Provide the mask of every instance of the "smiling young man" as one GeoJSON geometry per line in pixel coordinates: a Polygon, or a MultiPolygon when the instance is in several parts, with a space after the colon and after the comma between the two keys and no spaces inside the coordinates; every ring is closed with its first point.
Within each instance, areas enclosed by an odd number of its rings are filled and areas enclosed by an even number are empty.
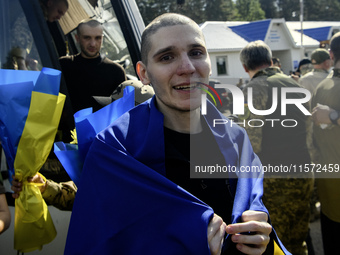
{"type": "Polygon", "coordinates": [[[110,96],[115,89],[124,81],[126,80],[126,75],[123,67],[104,56],[100,54],[103,38],[103,27],[96,19],[83,20],[79,25],[78,24],[76,38],[81,50],[79,54],[70,56],[64,56],[60,58],[60,62],[63,75],[64,75],[73,110],[74,113],[78,111],[92,106],[95,111],[102,107],[96,102],[93,96],[110,96]]]}
{"type": "Polygon", "coordinates": [[[261,174],[248,175],[249,178],[229,178],[228,172],[223,179],[190,178],[190,169],[193,163],[216,163],[233,165],[239,169],[243,166],[260,165],[258,157],[253,153],[248,137],[243,129],[236,126],[231,127],[225,126],[213,131],[212,122],[214,117],[221,119],[223,116],[212,104],[208,104],[208,113],[205,118],[200,114],[201,96],[201,84],[208,84],[211,66],[203,35],[197,24],[187,17],[177,14],[164,14],[157,18],[147,26],[142,36],[141,61],[137,63],[137,72],[142,82],[153,86],[155,93],[153,98],[129,111],[98,135],[92,145],[85,162],[80,186],[75,201],[66,245],[65,254],[222,254],[237,254],[241,251],[245,254],[253,254],[272,253],[274,242],[270,242],[270,236],[275,238],[268,220],[267,211],[261,201],[262,193],[262,181],[261,174]],[[192,157],[192,140],[200,150],[199,156],[192,157]],[[215,156],[212,160],[207,157],[207,151],[213,151],[215,156]]]}

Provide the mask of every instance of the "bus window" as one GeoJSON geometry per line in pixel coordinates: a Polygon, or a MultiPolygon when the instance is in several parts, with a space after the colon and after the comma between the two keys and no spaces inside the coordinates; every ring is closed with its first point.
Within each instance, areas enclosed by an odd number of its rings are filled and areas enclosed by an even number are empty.
{"type": "Polygon", "coordinates": [[[0,49],[0,68],[5,69],[28,70],[41,70],[41,61],[30,29],[19,0],[2,0],[0,3],[1,16],[3,17],[3,23],[0,27],[0,45],[2,45],[0,49]]]}
{"type": "Polygon", "coordinates": [[[92,4],[88,1],[79,0],[77,3],[77,7],[72,7],[72,3],[69,9],[65,16],[60,21],[61,27],[65,34],[68,41],[67,44],[70,52],[76,53],[80,51],[79,45],[76,44],[75,36],[77,24],[82,20],[79,17],[79,8],[82,8],[81,13],[86,13],[87,15],[81,14],[82,18],[87,17],[95,18],[96,19],[103,24],[104,30],[104,36],[102,46],[101,53],[110,59],[119,63],[124,67],[128,77],[131,79],[135,79],[136,75],[133,62],[132,62],[126,41],[114,10],[112,6],[111,1],[107,0],[103,1],[99,1],[95,4],[92,4]],[[76,49],[70,49],[73,44],[76,49]],[[73,22],[77,19],[77,23],[73,22]]]}

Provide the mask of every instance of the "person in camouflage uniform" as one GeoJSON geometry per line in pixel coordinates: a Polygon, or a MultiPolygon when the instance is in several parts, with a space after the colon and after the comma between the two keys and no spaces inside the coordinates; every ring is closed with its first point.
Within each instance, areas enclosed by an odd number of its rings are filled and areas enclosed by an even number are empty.
{"type": "Polygon", "coordinates": [[[325,255],[332,254],[339,254],[340,246],[339,240],[340,236],[339,230],[340,226],[340,180],[339,171],[334,171],[333,166],[339,169],[340,155],[340,128],[339,124],[340,108],[340,102],[339,98],[340,92],[340,33],[338,32],[331,37],[330,44],[330,54],[331,58],[334,62],[334,67],[332,73],[317,86],[312,101],[314,125],[313,130],[313,139],[316,150],[313,161],[321,165],[324,169],[323,173],[317,173],[316,178],[317,189],[321,205],[321,226],[323,245],[325,255]],[[319,115],[317,119],[316,113],[322,110],[329,110],[328,122],[320,122],[319,115]],[[330,175],[323,176],[319,176],[327,173],[330,175]]]}
{"type": "MultiPolygon", "coordinates": [[[[313,66],[312,70],[301,77],[298,81],[301,86],[309,90],[313,96],[315,90],[319,83],[320,83],[329,75],[329,71],[333,63],[330,57],[329,51],[322,48],[318,48],[312,52],[310,59],[313,66]]],[[[315,219],[320,217],[320,213],[316,206],[316,204],[319,200],[317,193],[316,183],[315,182],[313,192],[311,200],[311,222],[315,219]]],[[[313,141],[312,132],[313,124],[309,119],[311,127],[310,125],[311,130],[310,134],[307,138],[307,144],[311,157],[314,158],[313,154],[315,154],[316,150],[313,145],[313,141]]]]}
{"type": "MultiPolygon", "coordinates": [[[[287,105],[287,115],[281,116],[281,88],[301,88],[294,80],[282,73],[280,69],[272,66],[270,49],[262,40],[249,43],[241,52],[240,59],[245,70],[249,75],[251,80],[243,90],[246,101],[251,87],[252,91],[252,102],[246,102],[245,109],[245,114],[239,117],[238,123],[243,125],[247,132],[254,150],[261,160],[263,166],[281,167],[292,167],[311,163],[306,143],[307,129],[306,117],[294,104],[287,105]],[[277,88],[277,109],[268,115],[256,115],[250,111],[248,105],[252,104],[256,110],[269,110],[275,100],[272,88],[277,88]],[[285,123],[285,119],[292,119],[296,121],[294,125],[285,123]]],[[[263,202],[269,211],[272,223],[280,239],[287,249],[295,255],[307,254],[307,248],[305,242],[309,228],[310,198],[314,181],[311,173],[304,174],[299,176],[293,174],[277,173],[271,175],[265,171],[264,178],[264,193],[263,202]]],[[[289,93],[289,98],[302,99],[301,93],[289,93]]]]}

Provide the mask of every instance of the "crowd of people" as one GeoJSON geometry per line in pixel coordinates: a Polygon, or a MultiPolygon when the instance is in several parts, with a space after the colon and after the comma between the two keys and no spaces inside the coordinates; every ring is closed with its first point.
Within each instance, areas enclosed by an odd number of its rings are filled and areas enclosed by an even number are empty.
{"type": "MultiPolygon", "coordinates": [[[[308,240],[311,202],[314,186],[321,204],[321,227],[325,254],[332,254],[338,247],[339,207],[340,203],[339,178],[317,178],[309,171],[300,175],[269,175],[263,172],[240,176],[230,173],[223,178],[213,179],[205,177],[190,178],[195,166],[210,165],[227,165],[235,167],[271,165],[275,166],[320,164],[325,165],[340,163],[340,149],[337,139],[340,135],[340,106],[338,86],[340,47],[340,33],[335,34],[330,41],[330,51],[319,49],[312,52],[311,59],[300,62],[298,75],[290,76],[282,73],[279,58],[273,58],[271,50],[263,41],[250,42],[240,53],[240,61],[250,80],[243,88],[246,101],[251,88],[253,98],[252,107],[257,110],[257,115],[245,104],[245,114],[237,116],[238,121],[258,120],[266,123],[270,120],[294,119],[297,124],[293,127],[263,125],[259,127],[226,125],[218,129],[213,125],[214,119],[228,119],[212,105],[208,103],[208,113],[204,117],[200,112],[202,91],[197,84],[209,84],[211,65],[203,34],[198,25],[186,16],[171,13],[159,16],[146,27],[142,35],[141,58],[136,67],[138,77],[143,84],[152,86],[155,93],[152,98],[129,111],[100,133],[94,141],[86,158],[79,188],[72,181],[59,183],[42,177],[39,173],[26,181],[38,184],[42,196],[47,203],[63,210],[73,210],[64,254],[134,254],[138,252],[144,254],[163,254],[291,254],[312,254],[313,250],[308,240]],[[313,114],[308,117],[292,103],[286,107],[287,114],[282,116],[281,99],[274,98],[272,91],[300,87],[310,90],[311,99],[301,104],[313,114]],[[258,114],[272,107],[274,100],[279,107],[269,114],[258,114]]],[[[98,21],[89,18],[78,25],[76,38],[81,50],[78,55],[60,57],[61,70],[66,82],[74,112],[89,107],[98,110],[103,106],[94,101],[93,96],[109,96],[127,78],[123,67],[100,54],[104,29],[98,21]]],[[[58,20],[67,11],[68,5],[64,0],[41,1],[47,22],[58,20]]],[[[8,229],[11,219],[0,177],[0,233],[8,229]]],[[[13,198],[18,198],[24,184],[15,177],[12,183],[13,198]]],[[[300,93],[291,93],[290,97],[300,102],[304,100],[300,93]]]]}

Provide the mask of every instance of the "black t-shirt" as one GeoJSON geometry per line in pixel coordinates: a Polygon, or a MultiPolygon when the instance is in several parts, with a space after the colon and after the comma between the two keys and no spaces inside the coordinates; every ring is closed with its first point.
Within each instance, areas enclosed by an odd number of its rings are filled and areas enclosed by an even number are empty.
{"type": "Polygon", "coordinates": [[[165,155],[166,177],[186,190],[213,208],[214,212],[218,215],[222,217],[225,222],[229,224],[231,221],[231,216],[233,201],[230,191],[228,179],[197,179],[190,178],[190,168],[192,168],[196,165],[225,165],[226,163],[224,158],[213,135],[204,120],[203,123],[203,131],[198,134],[188,134],[180,133],[164,127],[165,143],[165,155]],[[216,156],[214,158],[210,157],[212,154],[216,156]],[[194,149],[195,153],[189,153],[194,149]]]}
{"type": "Polygon", "coordinates": [[[60,61],[63,76],[64,75],[73,110],[74,113],[80,110],[91,107],[96,111],[102,107],[93,98],[93,96],[110,96],[120,83],[126,80],[126,75],[123,67],[107,58],[99,56],[99,57],[91,59],[83,58],[80,54],[73,56],[67,56],[60,58],[59,63],[60,61]]]}

